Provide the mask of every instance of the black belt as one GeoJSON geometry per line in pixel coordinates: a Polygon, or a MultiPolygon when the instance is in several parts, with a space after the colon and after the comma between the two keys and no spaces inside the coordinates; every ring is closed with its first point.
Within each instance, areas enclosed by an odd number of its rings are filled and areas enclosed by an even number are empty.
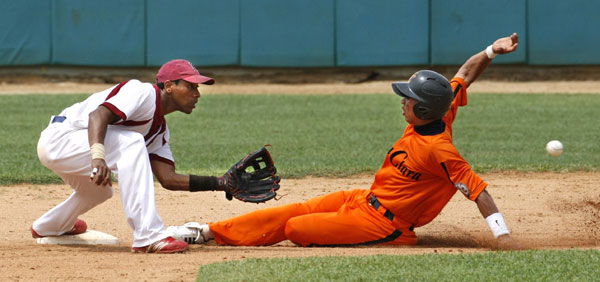
{"type": "MultiPolygon", "coordinates": [[[[373,206],[375,210],[377,210],[381,207],[381,203],[377,200],[376,196],[372,194],[369,200],[370,204],[373,206]]],[[[394,217],[394,214],[388,210],[385,211],[384,216],[390,220],[391,221],[393,221],[394,217]]]]}
{"type": "Polygon", "coordinates": [[[64,116],[52,116],[51,121],[51,123],[57,123],[55,122],[62,123],[65,119],[66,121],[66,117],[64,116]]]}
{"type": "MultiPolygon", "coordinates": [[[[372,194],[369,200],[369,203],[373,206],[375,210],[377,210],[381,207],[382,207],[381,203],[378,200],[374,194],[372,194]]],[[[384,212],[384,217],[388,218],[391,221],[393,221],[395,216],[393,213],[386,209],[385,214],[384,212]]],[[[414,224],[409,227],[410,232],[414,230],[414,224]]]]}

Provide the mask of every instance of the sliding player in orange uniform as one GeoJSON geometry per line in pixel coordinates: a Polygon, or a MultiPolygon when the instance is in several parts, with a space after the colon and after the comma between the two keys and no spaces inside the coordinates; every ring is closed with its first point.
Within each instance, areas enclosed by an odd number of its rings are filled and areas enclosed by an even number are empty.
{"type": "Polygon", "coordinates": [[[458,107],[467,105],[467,88],[489,65],[496,54],[506,54],[516,50],[518,42],[517,33],[498,39],[484,50],[474,55],[465,62],[451,81],[436,72],[425,70],[417,72],[406,82],[397,82],[392,84],[393,91],[402,97],[403,114],[408,124],[403,135],[389,150],[370,190],[353,190],[336,192],[299,203],[263,209],[222,221],[202,225],[195,222],[187,223],[183,226],[172,226],[168,228],[174,238],[191,243],[201,243],[213,239],[221,245],[257,246],[274,244],[287,239],[302,246],[343,246],[385,244],[416,245],[417,238],[413,230],[430,222],[435,218],[458,190],[470,200],[474,201],[497,239],[499,248],[506,249],[517,249],[521,246],[510,237],[508,229],[490,194],[485,190],[487,185],[461,156],[452,142],[452,124],[456,116],[458,107]]]}

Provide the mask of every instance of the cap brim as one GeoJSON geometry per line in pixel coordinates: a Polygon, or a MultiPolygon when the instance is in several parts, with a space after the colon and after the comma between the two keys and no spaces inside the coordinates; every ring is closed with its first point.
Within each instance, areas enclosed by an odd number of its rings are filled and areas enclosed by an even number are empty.
{"type": "Polygon", "coordinates": [[[409,87],[409,83],[407,82],[394,82],[396,83],[392,83],[392,87],[395,93],[400,96],[408,98],[412,98],[414,99],[421,100],[409,87]]]}
{"type": "Polygon", "coordinates": [[[202,84],[211,85],[215,83],[214,79],[212,78],[200,75],[192,75],[194,76],[190,76],[182,78],[182,79],[191,83],[195,83],[202,84]]]}

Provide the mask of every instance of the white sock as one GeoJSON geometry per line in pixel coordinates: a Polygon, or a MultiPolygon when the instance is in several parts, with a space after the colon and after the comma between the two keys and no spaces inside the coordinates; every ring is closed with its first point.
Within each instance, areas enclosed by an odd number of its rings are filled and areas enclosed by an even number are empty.
{"type": "Polygon", "coordinates": [[[214,235],[212,231],[210,229],[208,225],[209,224],[206,224],[202,226],[202,232],[201,230],[202,236],[205,240],[206,241],[212,240],[214,239],[214,235]]]}

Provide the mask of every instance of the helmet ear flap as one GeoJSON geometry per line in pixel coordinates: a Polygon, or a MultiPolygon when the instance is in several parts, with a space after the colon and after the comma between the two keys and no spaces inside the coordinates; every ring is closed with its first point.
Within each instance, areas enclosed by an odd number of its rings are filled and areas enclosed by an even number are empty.
{"type": "Polygon", "coordinates": [[[431,114],[431,110],[425,104],[421,102],[417,102],[413,107],[413,112],[416,117],[422,120],[426,120],[430,119],[431,114]]]}

